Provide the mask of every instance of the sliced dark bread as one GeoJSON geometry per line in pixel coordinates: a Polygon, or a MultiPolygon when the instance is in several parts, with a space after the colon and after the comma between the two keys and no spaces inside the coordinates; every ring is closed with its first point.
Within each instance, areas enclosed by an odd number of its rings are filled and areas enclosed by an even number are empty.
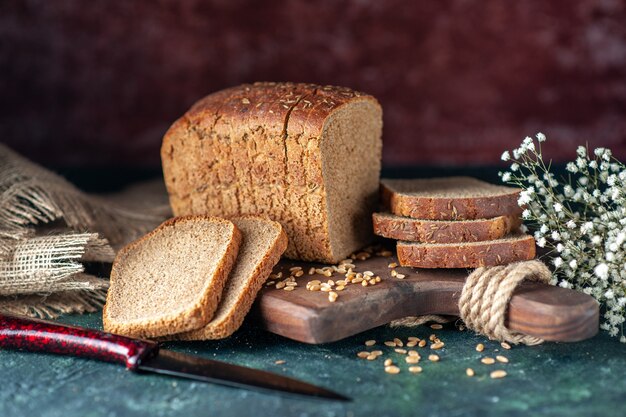
{"type": "Polygon", "coordinates": [[[445,178],[419,179],[381,179],[381,196],[383,203],[393,214],[420,219],[439,220],[463,220],[489,218],[505,215],[520,215],[522,210],[519,206],[517,201],[521,190],[516,188],[501,186],[488,183],[469,177],[449,177],[445,178]]]}
{"type": "Polygon", "coordinates": [[[241,241],[241,234],[235,225],[227,220],[202,216],[186,216],[168,220],[147,235],[124,247],[117,255],[112,268],[109,290],[103,312],[103,326],[106,331],[141,338],[153,338],[200,328],[209,322],[218,306],[226,279],[235,261],[241,241]]]}
{"type": "Polygon", "coordinates": [[[420,268],[473,268],[506,264],[514,262],[533,259],[535,255],[535,240],[531,235],[516,233],[501,239],[479,242],[435,244],[420,243],[401,241],[397,243],[397,254],[399,262],[402,266],[408,266],[420,268]]]}
{"type": "Polygon", "coordinates": [[[241,326],[255,299],[258,292],[287,247],[288,241],[287,236],[280,223],[251,216],[246,216],[231,219],[242,233],[243,239],[235,265],[230,274],[219,306],[210,322],[202,328],[170,337],[179,340],[199,340],[220,339],[228,337],[241,326]]]}
{"type": "Polygon", "coordinates": [[[384,213],[373,213],[373,226],[375,234],[386,238],[409,241],[429,243],[453,243],[483,241],[498,239],[518,229],[521,224],[520,216],[512,215],[500,216],[488,219],[464,220],[456,221],[415,219],[410,217],[398,216],[386,212],[384,213]]]}

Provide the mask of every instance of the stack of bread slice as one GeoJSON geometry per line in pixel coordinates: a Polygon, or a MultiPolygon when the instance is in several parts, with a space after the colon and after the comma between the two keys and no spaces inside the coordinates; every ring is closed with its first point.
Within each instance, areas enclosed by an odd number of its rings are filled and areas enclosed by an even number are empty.
{"type": "Polygon", "coordinates": [[[227,337],[240,327],[258,292],[287,247],[287,236],[278,222],[249,216],[238,217],[228,220],[205,216],[186,216],[168,220],[152,232],[122,249],[117,255],[112,268],[109,291],[103,313],[103,326],[106,331],[133,337],[187,340],[221,339],[227,337]]]}
{"type": "Polygon", "coordinates": [[[533,236],[520,232],[521,218],[521,209],[518,204],[519,189],[491,184],[469,177],[449,177],[428,179],[382,179],[381,184],[382,205],[389,211],[373,214],[374,233],[380,236],[397,240],[397,254],[400,265],[422,268],[472,268],[505,264],[518,261],[533,259],[535,255],[535,242],[533,236]]]}

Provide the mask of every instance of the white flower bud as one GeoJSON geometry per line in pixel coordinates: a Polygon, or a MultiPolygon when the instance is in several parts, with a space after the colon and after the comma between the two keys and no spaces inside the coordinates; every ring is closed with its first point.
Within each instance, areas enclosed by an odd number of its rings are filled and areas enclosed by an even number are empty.
{"type": "Polygon", "coordinates": [[[501,156],[501,160],[503,161],[507,161],[510,160],[510,155],[509,151],[504,151],[501,156]]]}
{"type": "Polygon", "coordinates": [[[536,139],[537,137],[538,142],[545,142],[546,140],[546,136],[542,133],[540,132],[536,134],[536,139]]]}
{"type": "Polygon", "coordinates": [[[607,280],[608,278],[609,266],[604,263],[600,263],[594,268],[594,272],[597,277],[603,280],[607,280]]]}
{"type": "Polygon", "coordinates": [[[521,206],[525,205],[531,202],[532,201],[531,192],[530,194],[528,190],[523,190],[520,194],[518,200],[518,204],[521,206]]]}
{"type": "Polygon", "coordinates": [[[578,172],[578,168],[576,164],[572,162],[568,162],[566,166],[567,171],[568,171],[572,173],[576,173],[578,172]]]}

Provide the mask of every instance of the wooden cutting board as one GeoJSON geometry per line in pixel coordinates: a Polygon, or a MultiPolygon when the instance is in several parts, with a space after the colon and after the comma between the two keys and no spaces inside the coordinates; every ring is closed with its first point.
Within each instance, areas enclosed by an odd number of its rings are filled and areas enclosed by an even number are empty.
{"type": "MultiPolygon", "coordinates": [[[[276,266],[274,272],[282,271],[285,277],[290,275],[289,267],[301,266],[305,274],[297,279],[298,285],[293,292],[266,286],[261,292],[254,307],[254,313],[264,327],[271,332],[302,342],[316,344],[336,341],[404,317],[431,314],[459,316],[458,301],[464,281],[468,274],[468,270],[425,270],[397,267],[397,272],[407,276],[402,280],[392,277],[388,264],[398,260],[393,256],[387,257],[375,255],[366,260],[355,261],[356,272],[371,271],[382,278],[381,282],[373,286],[364,287],[356,284],[347,285],[333,304],[328,299],[328,293],[305,290],[307,282],[316,279],[323,281],[344,279],[343,274],[335,273],[330,278],[322,275],[308,275],[310,267],[320,268],[324,265],[284,260],[276,266]]],[[[598,332],[599,304],[590,296],[572,290],[536,283],[522,283],[516,290],[509,304],[506,323],[508,329],[552,341],[572,342],[590,338],[598,332]]]]}

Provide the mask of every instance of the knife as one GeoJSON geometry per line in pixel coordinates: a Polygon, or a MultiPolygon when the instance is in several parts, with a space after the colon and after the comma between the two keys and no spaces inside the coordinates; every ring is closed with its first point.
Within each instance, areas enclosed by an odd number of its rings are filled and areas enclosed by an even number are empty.
{"type": "Polygon", "coordinates": [[[212,360],[168,350],[160,349],[157,342],[147,340],[135,339],[95,330],[59,324],[54,322],[9,315],[0,315],[0,348],[14,349],[57,354],[88,358],[125,365],[128,370],[136,372],[148,372],[241,388],[254,389],[309,396],[344,401],[351,401],[348,397],[301,381],[273,373],[212,360]]]}

